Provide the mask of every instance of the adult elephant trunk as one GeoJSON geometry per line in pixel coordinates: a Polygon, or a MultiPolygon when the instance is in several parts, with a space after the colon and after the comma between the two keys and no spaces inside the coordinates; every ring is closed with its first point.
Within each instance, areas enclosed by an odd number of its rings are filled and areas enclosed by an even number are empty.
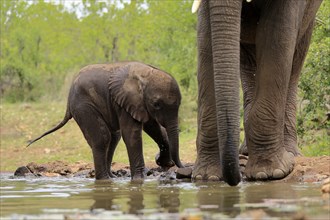
{"type": "Polygon", "coordinates": [[[230,185],[237,185],[240,181],[240,176],[238,158],[239,132],[239,88],[240,42],[240,20],[242,4],[242,0],[209,0],[212,45],[214,76],[214,83],[216,103],[218,138],[219,144],[220,160],[222,168],[223,179],[230,185]]]}
{"type": "Polygon", "coordinates": [[[165,126],[169,141],[170,152],[172,160],[173,160],[177,167],[184,167],[181,162],[180,160],[179,153],[179,136],[178,123],[178,119],[171,121],[165,126]]]}

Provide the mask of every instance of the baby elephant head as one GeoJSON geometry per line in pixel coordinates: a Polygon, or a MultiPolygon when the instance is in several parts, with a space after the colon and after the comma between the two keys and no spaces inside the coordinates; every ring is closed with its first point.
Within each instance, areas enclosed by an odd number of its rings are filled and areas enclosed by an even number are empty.
{"type": "Polygon", "coordinates": [[[181,96],[178,84],[172,76],[156,68],[140,63],[135,63],[133,64],[128,64],[113,70],[109,83],[110,94],[114,101],[125,110],[136,120],[143,123],[153,120],[165,128],[169,141],[172,159],[178,167],[183,167],[179,159],[178,146],[178,116],[179,106],[181,102],[181,96]]]}

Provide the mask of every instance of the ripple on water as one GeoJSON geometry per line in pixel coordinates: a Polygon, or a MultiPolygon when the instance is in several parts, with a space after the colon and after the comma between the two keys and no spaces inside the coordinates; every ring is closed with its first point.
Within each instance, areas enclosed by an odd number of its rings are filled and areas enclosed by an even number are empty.
{"type": "Polygon", "coordinates": [[[329,210],[324,210],[319,185],[313,184],[263,183],[243,183],[236,187],[230,187],[223,183],[194,183],[186,182],[166,183],[155,180],[147,180],[142,184],[135,184],[126,179],[101,184],[95,183],[94,179],[74,178],[37,178],[37,180],[1,180],[1,219],[62,219],[66,218],[70,219],[109,219],[109,215],[117,219],[181,219],[190,217],[200,219],[216,216],[222,219],[229,216],[234,218],[249,210],[261,209],[267,211],[272,211],[270,217],[285,217],[303,210],[306,214],[314,217],[314,213],[327,214],[329,210]]]}

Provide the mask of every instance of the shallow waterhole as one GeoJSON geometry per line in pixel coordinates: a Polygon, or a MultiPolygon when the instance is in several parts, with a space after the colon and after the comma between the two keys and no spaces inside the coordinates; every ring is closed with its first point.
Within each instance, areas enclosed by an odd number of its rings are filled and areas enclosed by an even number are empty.
{"type": "Polygon", "coordinates": [[[191,218],[196,219],[244,219],[243,216],[261,214],[273,219],[289,219],[297,214],[306,216],[312,219],[321,219],[329,217],[329,199],[322,198],[319,183],[309,183],[253,182],[244,182],[235,187],[231,187],[221,182],[214,183],[168,182],[161,181],[154,179],[146,179],[143,184],[131,183],[129,179],[115,179],[112,183],[102,184],[95,183],[94,179],[82,178],[68,178],[64,177],[58,178],[12,178],[7,174],[0,174],[0,185],[1,219],[187,219],[191,218]]]}

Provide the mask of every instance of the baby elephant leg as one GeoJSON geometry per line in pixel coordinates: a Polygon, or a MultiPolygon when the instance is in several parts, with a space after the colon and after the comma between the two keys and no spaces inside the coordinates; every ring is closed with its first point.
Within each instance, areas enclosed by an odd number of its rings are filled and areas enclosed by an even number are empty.
{"type": "Polygon", "coordinates": [[[82,106],[75,110],[73,116],[80,128],[86,140],[90,146],[92,150],[94,162],[95,170],[95,175],[96,180],[100,180],[109,179],[110,166],[107,160],[107,152],[111,141],[110,134],[109,130],[106,124],[100,115],[93,108],[86,106],[82,106]]]}
{"type": "Polygon", "coordinates": [[[107,153],[107,163],[109,167],[109,173],[110,177],[117,177],[111,171],[111,166],[114,153],[115,150],[121,137],[120,131],[116,131],[118,132],[111,132],[111,140],[109,149],[107,153]]]}
{"type": "Polygon", "coordinates": [[[127,149],[129,160],[132,180],[135,181],[143,180],[144,176],[145,169],[145,165],[143,156],[142,143],[142,123],[139,122],[131,117],[127,112],[123,111],[120,118],[120,128],[121,126],[122,136],[124,141],[127,149]]]}

